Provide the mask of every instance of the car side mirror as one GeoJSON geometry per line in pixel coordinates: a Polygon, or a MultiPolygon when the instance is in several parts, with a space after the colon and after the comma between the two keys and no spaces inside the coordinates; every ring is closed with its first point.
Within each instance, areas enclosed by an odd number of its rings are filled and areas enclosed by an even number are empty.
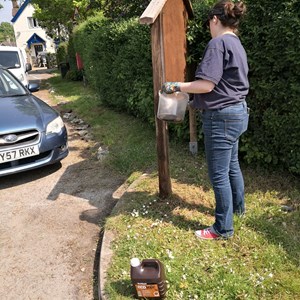
{"type": "Polygon", "coordinates": [[[29,83],[28,86],[28,90],[31,92],[35,92],[39,91],[40,87],[41,86],[37,83],[29,83]]]}
{"type": "Polygon", "coordinates": [[[24,68],[26,68],[26,72],[33,70],[32,69],[32,65],[30,63],[26,63],[26,67],[24,68]]]}

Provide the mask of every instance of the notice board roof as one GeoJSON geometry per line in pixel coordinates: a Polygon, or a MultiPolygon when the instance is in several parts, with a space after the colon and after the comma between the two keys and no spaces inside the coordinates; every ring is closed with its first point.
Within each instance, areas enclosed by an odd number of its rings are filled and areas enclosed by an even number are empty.
{"type": "MultiPolygon", "coordinates": [[[[140,23],[143,24],[153,24],[155,21],[157,17],[161,12],[165,4],[168,0],[152,0],[147,7],[140,18],[140,23]]],[[[193,11],[192,6],[190,0],[182,0],[184,4],[188,14],[189,19],[193,18],[193,11]]]]}

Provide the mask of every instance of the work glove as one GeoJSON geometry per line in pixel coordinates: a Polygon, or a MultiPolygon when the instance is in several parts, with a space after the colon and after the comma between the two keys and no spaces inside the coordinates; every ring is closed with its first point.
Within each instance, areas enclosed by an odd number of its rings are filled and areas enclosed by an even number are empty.
{"type": "Polygon", "coordinates": [[[180,91],[180,87],[178,82],[165,82],[162,86],[162,92],[163,92],[167,94],[171,94],[175,92],[179,92],[180,91]]]}

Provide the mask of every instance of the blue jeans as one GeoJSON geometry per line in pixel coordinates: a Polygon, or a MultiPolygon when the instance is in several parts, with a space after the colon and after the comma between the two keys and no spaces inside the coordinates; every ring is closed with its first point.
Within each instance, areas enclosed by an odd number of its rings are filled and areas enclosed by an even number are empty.
{"type": "Polygon", "coordinates": [[[238,145],[241,134],[247,130],[249,117],[246,101],[241,103],[221,109],[211,110],[206,110],[202,112],[202,117],[206,157],[208,168],[209,177],[214,191],[216,203],[215,216],[215,222],[213,226],[216,232],[223,237],[228,237],[232,236],[234,231],[233,226],[233,213],[242,214],[245,212],[244,196],[244,179],[240,167],[238,157],[238,145]]]}

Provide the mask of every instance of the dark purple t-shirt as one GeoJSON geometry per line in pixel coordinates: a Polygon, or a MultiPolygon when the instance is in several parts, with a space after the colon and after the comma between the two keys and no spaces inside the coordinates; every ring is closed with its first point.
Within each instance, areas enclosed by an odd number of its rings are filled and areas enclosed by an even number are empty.
{"type": "Polygon", "coordinates": [[[247,55],[238,37],[232,34],[225,34],[218,37],[211,39],[206,48],[202,60],[197,69],[195,75],[196,79],[203,79],[211,81],[216,85],[212,92],[203,94],[195,94],[193,104],[194,108],[207,109],[218,109],[233,105],[245,100],[247,94],[249,89],[247,55]]]}

